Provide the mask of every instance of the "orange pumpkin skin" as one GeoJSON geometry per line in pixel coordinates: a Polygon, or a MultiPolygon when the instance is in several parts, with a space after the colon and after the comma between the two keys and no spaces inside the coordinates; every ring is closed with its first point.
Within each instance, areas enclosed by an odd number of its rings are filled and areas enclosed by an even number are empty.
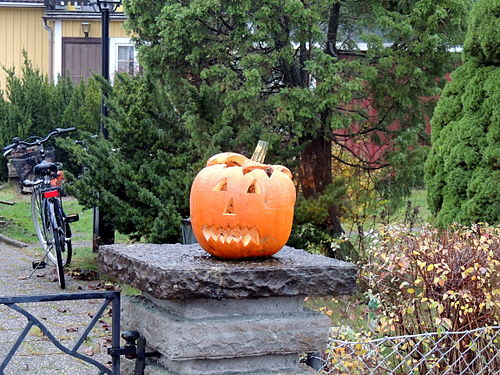
{"type": "Polygon", "coordinates": [[[242,155],[234,153],[223,153],[212,156],[207,162],[207,166],[197,174],[191,189],[190,202],[191,223],[194,235],[201,247],[214,256],[227,259],[235,259],[270,256],[279,251],[285,244],[291,232],[296,195],[291,173],[286,167],[261,164],[250,160],[242,155]]]}

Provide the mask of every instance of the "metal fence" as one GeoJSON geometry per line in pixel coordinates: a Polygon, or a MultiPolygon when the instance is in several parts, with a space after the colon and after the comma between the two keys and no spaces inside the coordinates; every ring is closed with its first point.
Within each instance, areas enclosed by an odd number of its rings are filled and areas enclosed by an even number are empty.
{"type": "Polygon", "coordinates": [[[339,375],[449,375],[500,375],[500,326],[494,326],[459,332],[438,332],[404,336],[386,337],[371,340],[347,341],[332,339],[323,358],[314,358],[322,363],[318,374],[339,375]]]}
{"type": "MultiPolygon", "coordinates": [[[[111,305],[111,343],[113,348],[120,348],[120,292],[106,292],[76,293],[64,294],[19,296],[9,297],[0,297],[0,306],[5,306],[17,313],[11,324],[16,326],[17,316],[26,318],[24,328],[13,334],[14,340],[8,344],[12,346],[7,352],[5,357],[0,356],[0,375],[4,375],[7,367],[10,373],[30,373],[26,368],[11,371],[10,365],[16,354],[23,351],[22,343],[26,343],[33,328],[37,327],[43,335],[48,340],[61,352],[80,361],[81,366],[86,364],[94,368],[96,374],[120,375],[120,353],[112,354],[112,359],[110,363],[101,363],[92,357],[93,355],[80,350],[83,344],[88,338],[92,330],[103,317],[111,305]],[[37,310],[37,305],[43,303],[48,304],[67,301],[83,301],[85,300],[102,300],[100,307],[93,315],[89,313],[89,322],[78,339],[74,341],[65,335],[57,335],[49,325],[53,328],[62,328],[66,319],[70,316],[52,316],[51,319],[37,317],[27,310],[37,310]]],[[[22,357],[32,358],[36,355],[30,356],[23,355],[22,357]]],[[[44,353],[37,352],[38,357],[44,353]]],[[[30,367],[36,368],[36,363],[30,367]]],[[[56,369],[52,368],[55,374],[56,369]]]]}

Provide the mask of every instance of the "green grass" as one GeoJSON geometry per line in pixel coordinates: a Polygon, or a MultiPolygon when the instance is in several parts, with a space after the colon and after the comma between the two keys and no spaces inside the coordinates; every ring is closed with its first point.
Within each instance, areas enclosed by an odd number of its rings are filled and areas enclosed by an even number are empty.
{"type": "Polygon", "coordinates": [[[362,331],[367,329],[368,325],[368,309],[367,305],[364,301],[364,297],[359,293],[352,296],[326,297],[306,297],[305,306],[308,310],[320,311],[326,314],[330,319],[332,327],[339,327],[343,325],[347,325],[356,330],[362,331]]]}
{"type": "MultiPolygon", "coordinates": [[[[419,190],[412,190],[411,194],[406,200],[406,202],[411,201],[412,207],[418,207],[419,212],[418,215],[418,219],[417,223],[428,223],[432,220],[432,216],[428,207],[427,200],[427,193],[425,189],[419,190]]],[[[391,218],[391,221],[395,221],[395,222],[404,220],[407,207],[404,203],[398,210],[391,218]]]]}
{"type": "MultiPolygon", "coordinates": [[[[0,205],[0,214],[8,224],[4,226],[0,227],[0,231],[5,235],[13,239],[29,243],[36,243],[38,240],[34,230],[31,215],[31,196],[27,194],[23,194],[19,193],[17,187],[4,184],[4,188],[0,190],[0,200],[16,203],[12,206],[4,205],[0,205]]],[[[78,222],[72,223],[71,227],[73,235],[73,241],[92,241],[92,210],[86,210],[72,197],[67,197],[63,198],[63,208],[67,214],[78,213],[80,218],[78,222]]]]}
{"type": "MultiPolygon", "coordinates": [[[[5,184],[0,191],[0,200],[16,203],[12,206],[0,204],[0,216],[5,219],[1,219],[8,222],[7,225],[0,226],[0,232],[10,238],[28,243],[37,243],[38,239],[34,231],[31,215],[31,196],[28,194],[21,194],[16,186],[5,184]]],[[[72,236],[73,242],[88,241],[92,241],[92,233],[93,211],[90,209],[84,209],[74,197],[63,197],[63,203],[64,211],[68,214],[78,213],[80,220],[71,224],[72,236]]],[[[116,242],[126,242],[129,238],[125,235],[116,232],[116,242]]]]}
{"type": "MultiPolygon", "coordinates": [[[[10,238],[32,244],[38,243],[38,238],[35,233],[31,216],[31,196],[28,194],[20,194],[17,186],[12,186],[8,184],[4,184],[0,189],[0,201],[15,202],[13,206],[0,204],[0,217],[3,217],[2,221],[7,221],[7,225],[0,225],[0,233],[10,238]]],[[[78,213],[80,218],[78,222],[71,223],[72,237],[73,245],[76,242],[92,242],[93,213],[91,209],[84,209],[74,197],[63,197],[63,206],[66,214],[78,213]]],[[[91,246],[73,246],[73,255],[71,263],[68,267],[69,272],[81,270],[98,271],[97,266],[97,253],[94,253],[91,246]]],[[[128,285],[119,283],[119,288],[123,294],[130,295],[135,295],[140,294],[140,291],[128,285]]],[[[129,241],[127,236],[117,232],[115,240],[119,243],[123,243],[129,241]]],[[[99,282],[110,282],[109,278],[104,275],[99,275],[99,282]]]]}
{"type": "Polygon", "coordinates": [[[71,269],[76,269],[96,271],[97,273],[97,266],[96,262],[97,258],[97,253],[94,253],[91,247],[73,247],[73,254],[71,263],[69,267],[71,269]]]}
{"type": "MultiPolygon", "coordinates": [[[[0,226],[0,233],[10,238],[30,244],[34,244],[38,243],[38,238],[35,233],[31,216],[31,196],[28,194],[21,194],[17,186],[12,186],[6,183],[0,190],[0,201],[15,202],[13,206],[0,204],[0,215],[7,224],[0,226]]],[[[72,236],[72,240],[73,244],[80,242],[92,243],[93,211],[90,209],[84,209],[74,197],[63,197],[63,206],[66,214],[78,213],[80,220],[71,224],[72,236]]],[[[73,246],[73,257],[69,269],[75,269],[97,271],[97,267],[96,260],[97,254],[93,252],[91,247],[73,246]]],[[[129,238],[125,235],[116,232],[116,242],[126,242],[129,238]]]]}

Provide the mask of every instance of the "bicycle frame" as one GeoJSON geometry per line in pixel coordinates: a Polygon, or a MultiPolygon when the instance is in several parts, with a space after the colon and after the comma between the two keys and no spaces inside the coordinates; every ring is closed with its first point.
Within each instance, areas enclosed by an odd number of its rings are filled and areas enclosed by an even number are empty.
{"type": "Polygon", "coordinates": [[[71,231],[68,222],[78,220],[78,215],[71,215],[70,221],[64,212],[61,197],[62,190],[60,186],[60,164],[47,162],[44,143],[54,136],[76,130],[75,128],[62,129],[58,128],[50,133],[44,138],[35,137],[31,137],[24,141],[15,138],[14,143],[3,148],[4,156],[20,145],[31,146],[38,146],[39,160],[33,170],[36,177],[35,181],[23,181],[23,185],[33,187],[32,198],[32,217],[36,233],[42,246],[44,255],[41,261],[33,263],[33,270],[28,278],[32,276],[37,269],[45,267],[47,257],[56,267],[56,271],[61,289],[65,288],[64,272],[63,267],[70,262],[72,250],[71,241],[71,231]],[[31,138],[35,138],[35,142],[28,142],[31,138]]]}

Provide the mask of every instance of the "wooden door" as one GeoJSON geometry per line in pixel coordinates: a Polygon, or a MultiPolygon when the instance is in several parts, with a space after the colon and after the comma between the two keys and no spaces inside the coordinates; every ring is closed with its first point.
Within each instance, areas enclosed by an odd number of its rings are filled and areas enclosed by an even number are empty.
{"type": "Polygon", "coordinates": [[[79,83],[81,79],[85,80],[94,73],[101,74],[101,38],[71,38],[67,37],[62,39],[63,48],[62,64],[63,72],[63,76],[69,76],[74,83],[79,83]]]}

